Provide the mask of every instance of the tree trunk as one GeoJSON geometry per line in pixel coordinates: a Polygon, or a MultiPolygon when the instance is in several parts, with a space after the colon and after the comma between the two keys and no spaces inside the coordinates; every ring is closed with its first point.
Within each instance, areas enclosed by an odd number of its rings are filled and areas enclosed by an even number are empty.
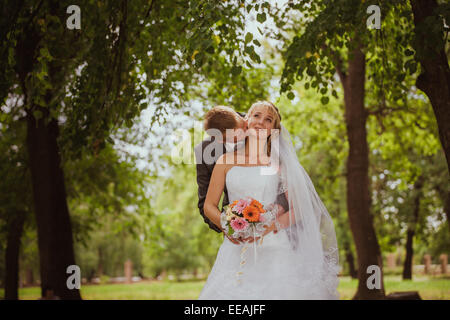
{"type": "Polygon", "coordinates": [[[416,231],[412,229],[408,229],[407,234],[407,238],[406,245],[405,250],[406,248],[406,255],[404,263],[403,272],[403,280],[411,280],[412,278],[412,272],[413,252],[413,239],[415,232],[416,231]]]}
{"type": "Polygon", "coordinates": [[[26,273],[26,282],[27,286],[33,286],[34,284],[34,279],[33,270],[31,268],[27,268],[26,273]]]}
{"type": "Polygon", "coordinates": [[[36,221],[37,227],[40,262],[40,272],[42,295],[45,296],[44,289],[52,289],[55,295],[62,299],[82,299],[78,289],[69,290],[66,283],[68,276],[66,272],[67,266],[75,264],[71,223],[66,198],[65,184],[57,140],[59,133],[58,122],[53,119],[46,124],[44,120],[49,117],[48,109],[36,106],[27,110],[27,146],[30,159],[30,164],[36,221]],[[34,108],[42,112],[43,118],[36,120],[32,112],[34,108]]]}
{"type": "Polygon", "coordinates": [[[450,232],[450,191],[448,191],[447,194],[442,195],[442,198],[441,198],[444,204],[444,208],[445,216],[446,214],[447,224],[450,232]]]}
{"type": "Polygon", "coordinates": [[[449,191],[445,201],[444,208],[447,220],[447,224],[449,228],[449,232],[450,230],[450,191],[449,191]]]}
{"type": "Polygon", "coordinates": [[[358,274],[354,264],[354,258],[352,253],[350,249],[349,249],[347,250],[346,251],[346,260],[348,264],[349,268],[349,275],[350,275],[352,279],[354,279],[358,278],[358,274]]]}
{"type": "Polygon", "coordinates": [[[18,300],[19,269],[19,255],[20,251],[21,239],[25,217],[25,212],[19,211],[14,214],[11,222],[8,227],[8,232],[5,259],[6,268],[5,273],[5,300],[18,300]]]}
{"type": "Polygon", "coordinates": [[[416,227],[419,217],[420,206],[421,192],[423,185],[424,179],[421,175],[416,181],[414,185],[414,197],[413,218],[411,223],[408,227],[407,233],[406,250],[406,255],[404,263],[403,274],[403,280],[409,279],[410,281],[412,278],[413,254],[414,253],[413,246],[413,240],[415,233],[416,227]]]}
{"type": "Polygon", "coordinates": [[[414,48],[417,52],[416,57],[419,61],[422,68],[422,72],[416,82],[417,87],[427,95],[432,105],[438,126],[440,139],[447,161],[447,167],[450,173],[450,70],[448,60],[445,51],[444,33],[430,35],[428,30],[423,29],[426,19],[433,15],[433,10],[438,7],[436,0],[410,0],[414,17],[415,31],[415,35],[414,48]],[[443,41],[434,41],[429,39],[436,39],[439,38],[443,41]]]}
{"type": "Polygon", "coordinates": [[[444,186],[436,185],[435,187],[443,204],[443,208],[449,230],[450,232],[450,189],[448,192],[446,186],[444,186]]]}
{"type": "Polygon", "coordinates": [[[349,59],[348,74],[344,75],[340,72],[344,89],[345,117],[349,146],[349,155],[347,161],[347,206],[350,225],[356,247],[358,263],[358,276],[359,282],[357,291],[353,299],[383,299],[385,295],[382,272],[382,259],[370,211],[369,176],[369,164],[366,125],[367,113],[364,106],[365,88],[365,56],[359,45],[349,52],[349,59]],[[372,275],[365,272],[370,265],[376,265],[380,267],[381,285],[380,289],[369,289],[367,285],[367,278],[372,275]]]}
{"type": "Polygon", "coordinates": [[[101,278],[103,274],[104,270],[103,272],[103,251],[101,247],[99,247],[98,250],[98,260],[97,273],[97,277],[101,278]]]}

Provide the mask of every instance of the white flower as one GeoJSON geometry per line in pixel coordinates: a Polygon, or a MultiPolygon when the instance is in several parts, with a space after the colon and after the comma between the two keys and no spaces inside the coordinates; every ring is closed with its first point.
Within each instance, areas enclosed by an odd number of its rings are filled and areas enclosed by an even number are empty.
{"type": "Polygon", "coordinates": [[[228,207],[226,211],[227,220],[228,222],[231,221],[232,218],[236,216],[232,211],[231,207],[228,207]]]}

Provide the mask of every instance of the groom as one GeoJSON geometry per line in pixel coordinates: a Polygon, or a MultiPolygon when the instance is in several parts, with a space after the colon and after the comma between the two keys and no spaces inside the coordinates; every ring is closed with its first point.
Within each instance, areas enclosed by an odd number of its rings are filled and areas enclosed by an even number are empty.
{"type": "MultiPolygon", "coordinates": [[[[245,118],[245,114],[239,113],[234,110],[230,107],[224,106],[216,106],[206,113],[204,123],[204,129],[207,131],[211,129],[215,129],[220,131],[222,135],[216,136],[210,136],[204,140],[194,148],[196,159],[197,178],[198,188],[198,207],[203,218],[210,228],[221,234],[222,230],[209,220],[206,216],[203,208],[214,167],[217,160],[222,154],[235,150],[239,142],[245,138],[245,132],[247,129],[247,122],[245,118]],[[206,156],[211,156],[213,161],[207,161],[206,156]],[[205,150],[211,150],[211,152],[205,152],[205,150]]],[[[229,204],[227,191],[225,185],[222,207],[229,204]]]]}
{"type": "MultiPolygon", "coordinates": [[[[220,233],[223,231],[208,219],[205,215],[203,207],[214,167],[217,160],[222,154],[232,151],[244,146],[245,132],[248,126],[245,115],[237,112],[231,108],[226,106],[217,106],[208,111],[205,116],[204,125],[205,130],[214,129],[218,130],[222,133],[218,137],[212,136],[204,140],[194,148],[195,152],[196,160],[198,191],[198,207],[203,218],[210,228],[220,233]],[[206,159],[214,161],[206,161],[205,153],[207,157],[209,153],[204,151],[211,150],[212,159],[206,159]],[[228,129],[236,129],[234,130],[226,130],[228,129]]],[[[282,212],[289,210],[289,206],[284,196],[279,196],[276,201],[282,212]]],[[[222,208],[229,204],[227,190],[225,185],[224,192],[224,197],[222,203],[222,208]]],[[[235,245],[240,243],[229,237],[225,234],[235,245]]],[[[245,239],[251,242],[251,239],[245,239]]]]}

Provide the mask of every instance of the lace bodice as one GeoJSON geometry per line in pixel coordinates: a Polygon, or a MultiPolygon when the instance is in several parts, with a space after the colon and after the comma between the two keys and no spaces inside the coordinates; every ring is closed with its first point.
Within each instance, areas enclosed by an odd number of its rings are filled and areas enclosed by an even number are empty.
{"type": "Polygon", "coordinates": [[[279,188],[279,178],[278,174],[274,172],[268,176],[267,172],[262,171],[268,168],[267,166],[234,166],[227,171],[226,180],[226,185],[228,192],[230,203],[234,201],[248,196],[260,201],[264,206],[275,202],[279,188]]]}

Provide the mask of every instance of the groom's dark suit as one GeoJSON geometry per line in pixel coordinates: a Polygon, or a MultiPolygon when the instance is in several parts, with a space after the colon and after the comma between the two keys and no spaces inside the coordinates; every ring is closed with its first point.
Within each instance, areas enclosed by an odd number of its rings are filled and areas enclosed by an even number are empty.
{"type": "MultiPolygon", "coordinates": [[[[215,141],[213,137],[209,137],[203,141],[194,148],[195,154],[196,159],[202,159],[200,164],[198,160],[196,162],[197,175],[198,191],[198,207],[203,218],[210,228],[218,232],[222,232],[220,228],[219,228],[207,218],[204,212],[204,204],[210,181],[215,164],[219,157],[223,154],[227,152],[226,148],[224,143],[215,141]],[[216,143],[222,145],[217,148],[213,148],[212,152],[212,156],[214,159],[214,164],[208,164],[204,161],[203,152],[205,148],[212,143],[216,143]],[[215,154],[215,150],[221,150],[217,154],[215,154]]],[[[224,190],[224,197],[222,203],[222,207],[223,207],[229,204],[227,190],[225,185],[224,190]]],[[[239,115],[244,118],[246,114],[238,112],[239,115]]]]}
{"type": "MultiPolygon", "coordinates": [[[[196,159],[202,159],[201,163],[196,164],[197,173],[198,193],[198,206],[200,213],[203,217],[205,222],[209,225],[210,228],[218,232],[222,232],[218,227],[207,218],[204,212],[204,204],[210,181],[215,164],[217,160],[222,154],[226,153],[225,143],[214,141],[214,138],[205,139],[199,144],[195,148],[195,153],[196,159]],[[216,149],[212,150],[212,156],[214,159],[214,164],[206,164],[202,156],[204,148],[213,143],[222,145],[216,149]],[[221,150],[217,154],[215,154],[215,150],[221,150]]],[[[224,192],[224,197],[222,203],[223,207],[229,204],[227,191],[225,185],[224,192]]]]}

